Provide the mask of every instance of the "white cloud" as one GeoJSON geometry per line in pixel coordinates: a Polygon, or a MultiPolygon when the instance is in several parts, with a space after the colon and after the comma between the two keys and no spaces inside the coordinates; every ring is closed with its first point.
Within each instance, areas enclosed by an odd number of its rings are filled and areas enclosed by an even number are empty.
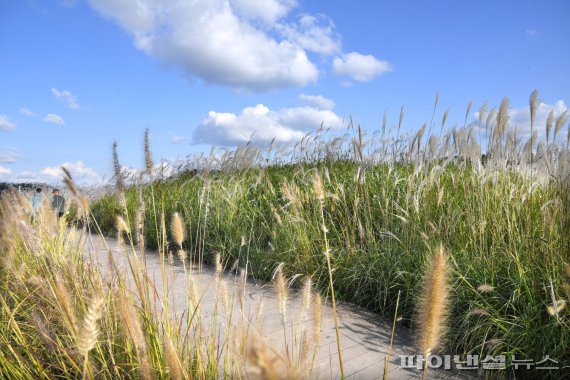
{"type": "Polygon", "coordinates": [[[335,33],[334,28],[334,23],[327,17],[323,15],[314,16],[308,15],[302,15],[299,19],[299,24],[283,24],[278,26],[278,30],[288,39],[295,42],[305,49],[317,53],[325,55],[333,55],[341,52],[341,38],[339,34],[335,33]]]}
{"type": "Polygon", "coordinates": [[[227,113],[212,111],[203,120],[194,132],[194,141],[198,143],[208,143],[224,145],[235,145],[247,142],[251,140],[255,142],[269,142],[274,139],[278,142],[293,142],[302,139],[307,133],[315,130],[321,126],[327,127],[338,128],[342,127],[342,119],[331,110],[326,110],[309,107],[287,108],[276,111],[272,111],[262,103],[252,107],[248,107],[242,110],[241,114],[227,113]]]}
{"type": "Polygon", "coordinates": [[[300,94],[299,99],[306,104],[317,109],[324,110],[332,110],[336,104],[333,100],[326,98],[321,95],[312,95],[300,94]]]}
{"type": "Polygon", "coordinates": [[[52,114],[50,113],[45,116],[43,120],[45,122],[54,124],[59,125],[64,125],[65,123],[63,119],[63,118],[56,114],[52,114]]]}
{"type": "Polygon", "coordinates": [[[34,116],[34,113],[28,109],[26,108],[22,108],[18,111],[22,114],[28,116],[34,116]]]}
{"type": "Polygon", "coordinates": [[[86,183],[93,184],[101,182],[102,178],[95,170],[91,168],[86,166],[81,160],[76,162],[67,162],[62,164],[58,166],[44,168],[41,173],[48,181],[61,180],[63,177],[61,166],[63,166],[68,170],[69,170],[74,180],[78,183],[86,183]]]}
{"type": "Polygon", "coordinates": [[[393,70],[392,65],[387,61],[381,61],[370,55],[364,55],[356,52],[352,52],[339,57],[335,57],[333,61],[333,69],[335,74],[348,76],[354,80],[362,82],[366,82],[371,80],[377,76],[393,70]]]}
{"type": "Polygon", "coordinates": [[[185,141],[185,137],[176,135],[172,137],[171,141],[173,144],[177,144],[182,142],[185,141]]]}
{"type": "Polygon", "coordinates": [[[26,171],[14,173],[10,169],[0,166],[0,175],[4,175],[2,179],[12,182],[33,182],[53,184],[60,183],[64,177],[60,166],[66,167],[72,175],[75,182],[80,185],[101,185],[104,178],[93,169],[87,166],[81,161],[77,161],[75,162],[67,162],[60,165],[50,167],[50,165],[39,171],[26,171]]]}
{"type": "Polygon", "coordinates": [[[42,180],[38,174],[30,171],[25,171],[11,177],[13,178],[10,179],[15,182],[41,182],[42,180]]]}
{"type": "Polygon", "coordinates": [[[9,131],[15,129],[16,125],[16,124],[10,121],[10,120],[7,116],[0,114],[0,130],[7,131],[9,131]]]}
{"type": "Polygon", "coordinates": [[[15,148],[9,147],[4,147],[4,151],[0,155],[0,163],[7,164],[12,164],[16,163],[18,159],[22,157],[20,153],[15,148]]]}
{"type": "Polygon", "coordinates": [[[285,16],[291,8],[292,1],[274,0],[264,2],[262,8],[254,8],[260,6],[258,1],[197,0],[190,2],[170,0],[90,0],[90,5],[104,16],[115,21],[129,32],[133,37],[135,46],[150,55],[170,65],[181,69],[188,75],[200,78],[207,82],[231,86],[235,88],[251,90],[268,90],[294,86],[303,86],[318,79],[318,71],[301,46],[293,41],[276,39],[272,35],[270,27],[258,25],[249,19],[253,17],[268,22],[285,16]],[[267,13],[262,9],[267,7],[273,9],[267,13]]]}
{"type": "Polygon", "coordinates": [[[72,94],[70,91],[66,90],[61,90],[61,91],[56,88],[51,88],[52,93],[57,99],[66,103],[68,108],[75,109],[80,109],[80,105],[77,102],[76,95],[72,94]]]}
{"type": "Polygon", "coordinates": [[[235,8],[238,14],[245,18],[254,20],[257,19],[262,21],[267,24],[271,24],[288,14],[290,10],[294,8],[298,3],[294,0],[266,0],[262,1],[256,0],[233,0],[232,4],[235,8]]]}
{"type": "Polygon", "coordinates": [[[533,29],[528,29],[524,32],[529,36],[532,37],[536,37],[542,35],[543,32],[539,30],[533,29]]]}

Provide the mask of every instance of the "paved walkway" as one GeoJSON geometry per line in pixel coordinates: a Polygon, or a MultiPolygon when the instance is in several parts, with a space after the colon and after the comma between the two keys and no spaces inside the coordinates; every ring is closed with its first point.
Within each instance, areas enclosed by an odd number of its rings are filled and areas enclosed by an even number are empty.
{"type": "MultiPolygon", "coordinates": [[[[392,326],[392,322],[377,315],[347,303],[339,303],[338,310],[341,338],[341,346],[346,379],[381,379],[384,371],[384,362],[388,351],[392,326]]],[[[263,311],[259,321],[256,325],[258,331],[272,347],[278,349],[284,346],[284,331],[278,305],[277,292],[272,284],[261,284],[250,281],[244,286],[236,275],[223,275],[222,277],[228,298],[237,300],[243,292],[246,303],[244,314],[256,320],[260,304],[263,303],[263,311]]],[[[187,275],[193,276],[195,282],[199,282],[199,291],[202,296],[201,307],[202,315],[212,315],[216,304],[214,292],[216,278],[213,267],[206,267],[185,272],[180,262],[175,262],[167,265],[167,288],[169,307],[169,312],[181,316],[186,310],[188,299],[187,275]]],[[[336,379],[340,378],[335,330],[331,305],[327,304],[323,307],[322,330],[320,344],[316,352],[317,379],[336,379]]],[[[397,380],[421,378],[420,370],[408,369],[400,367],[400,355],[411,355],[415,354],[410,333],[405,327],[397,326],[394,339],[388,375],[389,379],[397,380]]],[[[109,255],[102,238],[95,235],[88,235],[84,243],[87,257],[98,265],[104,275],[109,273],[109,255]]],[[[299,322],[302,308],[301,294],[292,292],[287,303],[287,333],[290,340],[294,330],[298,333],[301,329],[299,322]]],[[[156,283],[158,289],[162,289],[160,264],[161,260],[156,252],[147,251],[145,256],[148,276],[156,283]]],[[[107,246],[111,249],[114,260],[120,272],[128,273],[128,260],[124,249],[119,249],[116,239],[106,239],[107,246]]],[[[426,378],[435,379],[455,379],[460,374],[442,370],[429,370],[426,378]]]]}

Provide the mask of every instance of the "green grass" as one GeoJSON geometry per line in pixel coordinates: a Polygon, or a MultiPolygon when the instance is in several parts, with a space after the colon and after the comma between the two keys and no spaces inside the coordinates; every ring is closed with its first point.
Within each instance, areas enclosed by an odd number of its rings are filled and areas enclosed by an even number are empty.
{"type": "MultiPolygon", "coordinates": [[[[547,306],[551,304],[550,283],[552,278],[557,298],[566,298],[562,285],[570,280],[564,273],[564,264],[570,262],[570,227],[568,189],[558,181],[534,181],[516,172],[488,169],[476,170],[469,165],[425,166],[378,164],[366,167],[363,181],[354,180],[360,164],[347,161],[335,161],[327,163],[289,165],[200,175],[188,174],[176,179],[157,182],[141,187],[147,210],[159,210],[168,217],[178,211],[184,219],[189,240],[188,252],[211,263],[215,254],[220,252],[225,262],[239,261],[243,267],[246,263],[256,278],[269,279],[277,264],[283,262],[287,275],[310,275],[321,290],[326,291],[328,283],[319,201],[315,196],[312,182],[316,172],[322,176],[325,188],[324,219],[332,254],[334,285],[338,298],[389,316],[393,314],[399,290],[401,294],[399,310],[405,324],[412,325],[426,259],[437,244],[443,243],[450,255],[453,278],[451,294],[453,304],[445,353],[488,355],[504,354],[538,360],[548,355],[570,366],[570,313],[564,308],[557,317],[547,314],[547,306]],[[495,288],[486,294],[476,290],[483,283],[495,288]],[[475,309],[484,309],[488,315],[469,314],[475,309]]],[[[114,196],[107,196],[93,204],[93,213],[108,233],[112,233],[111,213],[120,209],[114,196]]],[[[146,238],[149,246],[157,247],[157,211],[146,216],[146,238]]],[[[127,190],[128,218],[133,222],[137,206],[137,189],[127,190]]]]}

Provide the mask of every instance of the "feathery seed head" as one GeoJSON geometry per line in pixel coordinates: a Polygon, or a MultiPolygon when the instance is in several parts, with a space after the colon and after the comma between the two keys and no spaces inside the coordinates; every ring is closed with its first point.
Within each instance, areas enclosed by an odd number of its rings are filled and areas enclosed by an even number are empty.
{"type": "Polygon", "coordinates": [[[154,167],[154,163],[153,162],[150,148],[149,137],[149,131],[148,127],[145,131],[144,138],[144,145],[145,165],[145,169],[147,173],[151,173],[154,167]]]}
{"type": "Polygon", "coordinates": [[[116,218],[116,228],[118,232],[119,235],[123,233],[123,232],[128,233],[130,232],[130,229],[128,225],[121,215],[117,215],[116,218]]]}
{"type": "Polygon", "coordinates": [[[562,299],[558,299],[551,305],[547,306],[547,311],[550,316],[557,316],[564,309],[566,305],[566,301],[562,299]]]}
{"type": "Polygon", "coordinates": [[[115,141],[112,146],[112,154],[113,162],[114,174],[116,183],[116,187],[117,191],[122,192],[124,189],[124,185],[122,177],[121,168],[119,161],[117,147],[117,142],[115,141]]]}
{"type": "Polygon", "coordinates": [[[477,308],[472,310],[469,313],[469,315],[476,316],[488,316],[489,314],[485,309],[477,308]]]}
{"type": "Polygon", "coordinates": [[[165,334],[163,338],[163,344],[168,365],[170,372],[170,378],[174,380],[180,380],[185,379],[184,373],[181,361],[170,337],[165,334]]]}
{"type": "Polygon", "coordinates": [[[488,110],[488,104],[486,100],[480,107],[479,110],[479,128],[482,128],[483,126],[483,120],[488,110]]]}
{"type": "Polygon", "coordinates": [[[92,348],[93,349],[96,343],[99,332],[97,322],[100,318],[102,314],[102,309],[104,301],[103,297],[97,296],[92,302],[85,316],[78,338],[77,347],[82,356],[86,356],[92,348]]]}
{"type": "Polygon", "coordinates": [[[309,278],[307,278],[304,284],[302,294],[303,294],[302,311],[302,312],[304,316],[309,307],[311,303],[312,297],[312,280],[309,276],[309,278]]]}
{"type": "Polygon", "coordinates": [[[549,140],[550,132],[553,125],[553,110],[550,110],[550,111],[547,116],[545,128],[546,130],[546,141],[548,142],[549,140]]]}
{"type": "Polygon", "coordinates": [[[171,225],[173,239],[176,244],[180,247],[182,247],[183,242],[185,238],[184,228],[182,220],[179,213],[175,212],[173,215],[171,225]]]}
{"type": "Polygon", "coordinates": [[[466,123],[469,116],[469,114],[471,110],[473,103],[474,102],[470,101],[466,110],[464,125],[464,126],[468,123],[466,123]]]}
{"type": "Polygon", "coordinates": [[[449,109],[448,109],[444,112],[441,125],[441,129],[442,131],[444,127],[448,117],[449,113],[449,109]]]}
{"type": "Polygon", "coordinates": [[[274,273],[274,276],[276,280],[276,286],[278,294],[279,308],[281,314],[285,319],[286,311],[286,303],[289,295],[285,277],[283,273],[283,267],[284,263],[280,263],[277,267],[274,273]]]}
{"type": "Polygon", "coordinates": [[[419,316],[419,334],[418,345],[421,352],[427,355],[433,352],[442,344],[442,340],[445,333],[447,316],[449,301],[449,287],[448,282],[449,270],[445,253],[441,245],[436,252],[429,267],[424,279],[422,295],[420,300],[418,318],[419,316]]]}
{"type": "Polygon", "coordinates": [[[490,285],[486,284],[482,284],[477,287],[477,290],[482,293],[488,293],[494,291],[494,287],[490,285]]]}
{"type": "Polygon", "coordinates": [[[323,184],[321,175],[317,172],[314,177],[313,180],[313,190],[315,195],[318,200],[323,201],[325,196],[323,184]]]}
{"type": "Polygon", "coordinates": [[[315,296],[315,299],[313,311],[313,339],[316,346],[318,346],[320,341],[321,335],[321,329],[323,306],[322,296],[318,292],[315,296]]]}
{"type": "Polygon", "coordinates": [[[538,97],[538,92],[536,89],[531,93],[529,101],[530,111],[530,115],[531,129],[533,128],[536,115],[540,102],[539,98],[538,97]]]}
{"type": "MultiPolygon", "coordinates": [[[[566,110],[560,114],[557,118],[555,123],[554,138],[555,140],[557,135],[567,121],[569,116],[568,111],[569,110],[566,110]]],[[[569,132],[570,134],[570,130],[569,128],[569,132]]]]}

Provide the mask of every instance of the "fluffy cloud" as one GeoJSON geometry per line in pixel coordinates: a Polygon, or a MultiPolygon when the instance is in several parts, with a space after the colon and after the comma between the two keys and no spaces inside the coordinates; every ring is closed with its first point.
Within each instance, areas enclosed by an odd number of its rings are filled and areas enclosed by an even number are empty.
{"type": "Polygon", "coordinates": [[[288,39],[295,42],[305,49],[317,53],[325,55],[332,55],[340,53],[341,49],[341,37],[334,30],[334,23],[327,17],[323,15],[314,16],[308,15],[304,15],[300,17],[298,24],[282,24],[278,26],[278,30],[288,39]]]}
{"type": "Polygon", "coordinates": [[[262,1],[256,0],[233,0],[232,3],[239,15],[247,19],[256,20],[260,20],[267,24],[271,24],[290,13],[288,12],[298,4],[295,0],[287,0],[283,1],[277,0],[266,0],[262,1]]]}
{"type": "Polygon", "coordinates": [[[44,117],[43,121],[49,123],[59,125],[64,125],[65,123],[63,119],[63,118],[56,114],[48,114],[44,117]]]}
{"type": "Polygon", "coordinates": [[[332,110],[336,103],[332,100],[324,97],[320,95],[310,95],[302,94],[298,96],[301,101],[314,108],[322,110],[332,110]]]}
{"type": "Polygon", "coordinates": [[[59,100],[66,103],[68,108],[75,109],[80,109],[80,105],[77,102],[76,95],[72,94],[70,91],[66,90],[61,90],[61,91],[56,88],[51,88],[51,91],[54,96],[59,100]]]}
{"type": "Polygon", "coordinates": [[[176,135],[171,138],[171,142],[174,144],[177,144],[182,142],[185,141],[185,137],[176,135]]]}
{"type": "Polygon", "coordinates": [[[381,61],[370,55],[365,55],[355,52],[351,52],[340,57],[336,57],[333,61],[333,69],[335,74],[348,76],[354,80],[362,82],[366,82],[371,80],[377,76],[393,70],[392,65],[387,61],[381,61]]]}
{"type": "Polygon", "coordinates": [[[261,103],[253,107],[248,107],[242,110],[241,114],[227,113],[212,111],[203,120],[194,132],[194,141],[198,143],[208,143],[224,145],[235,145],[244,143],[251,140],[258,143],[269,142],[273,140],[284,143],[298,141],[309,132],[314,131],[322,125],[326,127],[338,128],[342,127],[342,118],[335,114],[332,110],[320,109],[313,107],[284,108],[278,111],[272,111],[261,103]]]}
{"type": "Polygon", "coordinates": [[[47,167],[38,172],[28,171],[13,173],[10,169],[4,168],[0,166],[0,175],[2,179],[12,182],[32,182],[54,184],[59,182],[63,179],[61,166],[65,166],[71,173],[76,183],[83,185],[100,185],[102,182],[102,177],[91,168],[87,167],[81,160],[76,162],[68,162],[58,166],[51,167],[47,167]]]}
{"type": "Polygon", "coordinates": [[[5,131],[9,131],[15,129],[16,125],[15,123],[11,122],[9,118],[7,116],[0,114],[0,130],[5,131]]]}
{"type": "Polygon", "coordinates": [[[152,0],[90,0],[91,6],[106,17],[115,21],[124,28],[133,36],[136,47],[170,65],[180,68],[190,76],[199,77],[207,82],[226,85],[236,88],[252,90],[267,90],[293,86],[302,86],[317,80],[318,70],[308,57],[304,49],[296,43],[287,39],[279,40],[273,37],[267,27],[262,27],[251,21],[250,17],[271,22],[287,14],[293,3],[289,0],[273,0],[262,2],[263,6],[259,8],[260,2],[249,0],[236,1],[218,0],[199,0],[188,2],[169,0],[156,1],[152,0]],[[265,14],[264,8],[273,9],[265,14]]]}
{"type": "Polygon", "coordinates": [[[34,114],[33,112],[26,108],[22,108],[18,111],[22,114],[28,116],[33,116],[34,114]]]}
{"type": "Polygon", "coordinates": [[[4,151],[0,154],[0,163],[7,164],[12,164],[16,163],[18,159],[22,157],[17,150],[17,149],[10,147],[4,147],[4,151]]]}
{"type": "Polygon", "coordinates": [[[55,180],[61,180],[63,177],[61,167],[62,166],[69,170],[74,180],[78,183],[82,183],[95,184],[101,182],[102,178],[95,170],[91,168],[86,166],[82,161],[75,162],[67,162],[62,164],[58,166],[44,168],[40,173],[48,180],[45,182],[52,182],[55,180]]]}

